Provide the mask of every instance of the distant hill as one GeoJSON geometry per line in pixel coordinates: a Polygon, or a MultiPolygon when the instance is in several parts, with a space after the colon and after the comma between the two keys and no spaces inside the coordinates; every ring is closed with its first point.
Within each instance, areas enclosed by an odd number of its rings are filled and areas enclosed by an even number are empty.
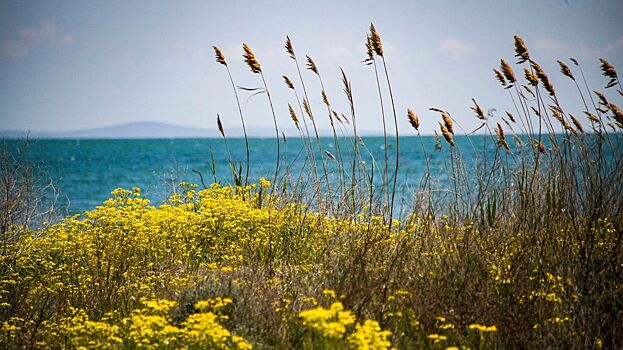
{"type": "MultiPolygon", "coordinates": [[[[24,138],[27,134],[30,138],[41,139],[91,139],[134,138],[138,139],[163,138],[212,138],[221,136],[217,130],[211,130],[198,128],[194,128],[158,122],[134,122],[113,126],[78,130],[66,132],[39,132],[35,130],[28,132],[24,130],[14,130],[0,131],[0,137],[13,139],[16,138],[24,138]]],[[[254,136],[271,136],[271,129],[265,130],[254,128],[254,136]]],[[[225,132],[227,136],[236,137],[242,135],[242,131],[233,129],[225,132]]]]}
{"type": "MultiPolygon", "coordinates": [[[[32,139],[145,139],[168,138],[217,138],[222,136],[216,129],[212,130],[188,127],[165,123],[157,122],[134,122],[124,124],[105,127],[84,129],[65,132],[40,132],[36,130],[29,131],[23,130],[0,130],[0,138],[11,139],[20,139],[27,136],[32,139]]],[[[249,137],[275,137],[274,129],[270,127],[247,127],[249,137]]],[[[225,132],[227,137],[242,137],[243,133],[241,128],[226,128],[225,132]]],[[[292,127],[285,129],[280,129],[290,138],[299,136],[298,131],[292,127]]],[[[331,129],[318,129],[320,136],[329,137],[333,135],[331,129]]],[[[372,132],[360,131],[360,135],[378,135],[378,132],[372,132]]],[[[347,129],[346,135],[352,134],[347,129]]]]}

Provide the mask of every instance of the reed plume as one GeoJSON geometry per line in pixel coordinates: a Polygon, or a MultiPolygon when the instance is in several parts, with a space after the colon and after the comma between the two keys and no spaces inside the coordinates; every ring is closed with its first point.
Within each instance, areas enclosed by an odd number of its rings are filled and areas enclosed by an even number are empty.
{"type": "Polygon", "coordinates": [[[409,122],[413,128],[417,131],[419,131],[420,121],[411,108],[408,108],[407,113],[409,122]]]}
{"type": "Polygon", "coordinates": [[[319,75],[319,72],[317,67],[314,61],[307,55],[306,54],[307,68],[313,72],[317,75],[319,75]]]}
{"type": "Polygon", "coordinates": [[[372,48],[377,55],[383,57],[384,53],[382,44],[380,36],[375,27],[371,22],[370,27],[370,34],[369,36],[372,48]]]}
{"type": "Polygon", "coordinates": [[[561,72],[563,75],[568,77],[574,81],[575,81],[575,77],[574,77],[570,68],[563,62],[559,60],[557,60],[558,65],[559,64],[561,72]]]}
{"type": "Polygon", "coordinates": [[[249,46],[245,43],[243,43],[243,48],[244,52],[243,57],[245,62],[249,67],[253,73],[260,73],[262,72],[260,64],[252,51],[249,46]]]}
{"type": "Polygon", "coordinates": [[[603,75],[611,79],[605,87],[605,88],[609,88],[614,86],[616,85],[618,80],[618,76],[616,70],[613,65],[609,63],[606,59],[602,58],[598,58],[601,63],[600,67],[603,75]]]}
{"type": "Polygon", "coordinates": [[[597,116],[592,113],[587,111],[583,111],[583,112],[587,117],[589,120],[595,123],[600,124],[600,120],[597,116]]]}
{"type": "Polygon", "coordinates": [[[442,148],[441,143],[441,139],[436,130],[434,130],[434,135],[436,143],[435,144],[434,148],[436,151],[440,151],[442,148]]]}
{"type": "Polygon", "coordinates": [[[510,112],[507,111],[505,112],[507,116],[508,116],[511,121],[511,122],[516,123],[516,121],[514,117],[510,112]]]}
{"type": "Polygon", "coordinates": [[[289,36],[286,36],[286,40],[285,47],[286,51],[290,57],[291,58],[295,60],[296,60],[296,57],[294,49],[290,39],[289,36]]]}
{"type": "Polygon", "coordinates": [[[518,59],[518,64],[519,64],[523,63],[531,59],[530,58],[529,53],[527,47],[524,42],[522,38],[517,35],[514,36],[515,51],[515,55],[518,59]]]}
{"type": "Polygon", "coordinates": [[[581,124],[573,115],[569,114],[569,116],[576,128],[582,133],[584,133],[584,130],[581,124]]]}
{"type": "Polygon", "coordinates": [[[293,90],[295,89],[293,84],[291,80],[286,76],[284,76],[286,75],[282,76],[287,87],[293,90]]]}
{"type": "Polygon", "coordinates": [[[516,81],[515,75],[509,63],[503,59],[501,59],[500,62],[500,68],[505,77],[508,82],[513,83],[517,82],[516,81]]]}
{"type": "Polygon", "coordinates": [[[224,55],[220,49],[218,47],[214,46],[213,47],[213,48],[215,52],[215,56],[217,63],[219,63],[225,66],[227,66],[227,63],[224,55]]]}
{"type": "Polygon", "coordinates": [[[452,134],[454,134],[453,122],[452,120],[446,112],[442,112],[441,116],[444,122],[445,128],[452,134]]]}
{"type": "Polygon", "coordinates": [[[300,130],[299,122],[295,112],[290,104],[288,104],[289,112],[290,116],[294,123],[296,127],[296,128],[300,130]]]}
{"type": "Polygon", "coordinates": [[[528,82],[531,86],[537,86],[538,84],[538,78],[534,72],[533,71],[526,68],[524,68],[524,71],[525,77],[528,82]]]}
{"type": "Polygon", "coordinates": [[[539,79],[548,93],[552,96],[555,96],[555,92],[554,88],[545,72],[544,71],[536,62],[532,61],[531,66],[534,70],[536,75],[539,79]]]}
{"type": "Polygon", "coordinates": [[[447,143],[451,145],[452,146],[454,146],[453,136],[452,135],[444,124],[440,123],[439,124],[441,132],[445,139],[447,143]]]}
{"type": "Polygon", "coordinates": [[[504,132],[502,127],[499,123],[495,123],[497,124],[497,128],[496,132],[498,140],[498,145],[504,148],[508,151],[510,151],[510,149],[508,144],[506,141],[504,132]]]}
{"type": "Polygon", "coordinates": [[[500,82],[503,87],[506,87],[507,85],[507,84],[506,80],[504,76],[499,70],[495,69],[493,69],[496,79],[500,82]]]}
{"type": "Polygon", "coordinates": [[[486,119],[482,110],[475,100],[476,99],[472,99],[474,106],[471,107],[471,110],[475,113],[476,117],[482,120],[484,120],[486,119]]]}

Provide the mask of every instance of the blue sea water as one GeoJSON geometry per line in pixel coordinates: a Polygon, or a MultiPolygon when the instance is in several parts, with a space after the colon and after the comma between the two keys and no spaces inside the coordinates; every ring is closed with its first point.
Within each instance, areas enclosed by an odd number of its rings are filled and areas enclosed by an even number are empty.
{"type": "MultiPolygon", "coordinates": [[[[193,170],[201,171],[207,184],[214,181],[210,167],[212,153],[216,167],[216,181],[227,184],[233,181],[227,160],[228,152],[235,161],[244,161],[246,157],[244,139],[227,139],[227,146],[222,139],[165,139],[47,140],[29,140],[19,161],[37,164],[46,177],[54,181],[60,193],[59,205],[70,213],[78,213],[92,209],[110,197],[110,192],[117,188],[141,187],[144,195],[156,205],[162,203],[172,192],[174,187],[181,181],[200,183],[200,178],[193,170]]],[[[424,151],[429,155],[431,172],[437,181],[442,182],[449,177],[449,146],[442,141],[443,151],[435,151],[435,137],[400,137],[400,161],[397,192],[399,199],[408,201],[426,171],[424,151]]],[[[275,171],[276,149],[275,139],[251,138],[250,142],[250,181],[257,181],[261,176],[271,180],[275,171]]],[[[382,137],[364,137],[359,143],[360,152],[368,170],[375,168],[374,183],[380,187],[383,176],[385,145],[382,137]]],[[[496,150],[495,142],[491,137],[477,136],[469,138],[458,136],[456,140],[457,147],[461,148],[464,161],[468,166],[487,155],[492,157],[496,150]]],[[[303,167],[306,158],[303,144],[300,139],[288,139],[281,143],[281,169],[296,175],[302,168],[307,175],[310,171],[309,162],[303,167]]],[[[353,148],[353,138],[343,138],[339,140],[346,164],[350,164],[349,155],[353,148]]],[[[395,138],[389,138],[387,150],[389,155],[389,174],[393,173],[395,154],[395,138]]],[[[322,138],[322,149],[337,155],[333,138],[322,138]]],[[[330,173],[336,176],[336,162],[324,156],[330,173]]],[[[15,152],[24,141],[3,141],[15,152]]]]}

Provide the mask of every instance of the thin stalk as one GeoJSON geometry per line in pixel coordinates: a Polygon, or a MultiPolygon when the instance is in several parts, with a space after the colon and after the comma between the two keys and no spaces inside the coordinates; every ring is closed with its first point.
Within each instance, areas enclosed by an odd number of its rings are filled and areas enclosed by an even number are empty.
{"type": "Polygon", "coordinates": [[[272,189],[272,192],[274,192],[277,185],[277,180],[279,171],[280,159],[280,137],[278,128],[277,124],[276,115],[271,96],[269,91],[264,77],[263,72],[259,72],[264,86],[265,91],[267,95],[271,110],[273,118],[276,136],[277,148],[277,156],[275,172],[272,189]]]}
{"type": "Polygon", "coordinates": [[[388,87],[394,120],[395,131],[396,139],[396,155],[394,176],[390,206],[389,225],[390,231],[392,227],[395,194],[396,190],[397,178],[399,166],[399,136],[397,120],[397,116],[395,108],[395,104],[392,91],[386,63],[384,56],[382,56],[383,66],[386,78],[388,85],[388,87]]]}

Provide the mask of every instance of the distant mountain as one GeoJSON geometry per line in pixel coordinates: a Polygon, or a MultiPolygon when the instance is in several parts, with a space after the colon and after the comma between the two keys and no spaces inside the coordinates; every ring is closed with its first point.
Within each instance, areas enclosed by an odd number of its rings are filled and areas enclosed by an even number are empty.
{"type": "MultiPolygon", "coordinates": [[[[126,138],[143,139],[166,138],[212,138],[221,136],[217,130],[210,130],[198,128],[194,128],[158,122],[134,122],[113,126],[78,130],[66,132],[39,132],[35,130],[29,132],[22,130],[14,130],[0,131],[0,137],[13,139],[18,138],[24,138],[27,134],[29,138],[40,139],[119,139],[126,138]]],[[[271,136],[270,129],[265,130],[254,128],[254,135],[259,136],[271,136]]],[[[227,136],[236,137],[242,135],[242,131],[233,129],[225,131],[227,136]]]]}
{"type": "MultiPolygon", "coordinates": [[[[65,132],[40,132],[36,130],[29,131],[23,130],[0,130],[0,138],[11,139],[21,139],[27,136],[31,139],[145,139],[168,138],[216,138],[221,137],[220,133],[216,130],[212,130],[188,127],[165,123],[155,122],[135,122],[118,125],[105,127],[85,129],[65,132]]],[[[247,127],[249,137],[275,137],[274,129],[270,127],[247,127]]],[[[241,128],[225,128],[226,137],[242,137],[243,133],[241,128]]],[[[280,129],[280,133],[284,132],[288,138],[299,137],[298,131],[292,127],[285,129],[280,129]]],[[[318,129],[320,136],[329,137],[333,135],[331,129],[318,129]]],[[[360,132],[361,135],[378,135],[377,132],[360,132]]],[[[346,136],[352,135],[347,129],[346,136]]]]}

